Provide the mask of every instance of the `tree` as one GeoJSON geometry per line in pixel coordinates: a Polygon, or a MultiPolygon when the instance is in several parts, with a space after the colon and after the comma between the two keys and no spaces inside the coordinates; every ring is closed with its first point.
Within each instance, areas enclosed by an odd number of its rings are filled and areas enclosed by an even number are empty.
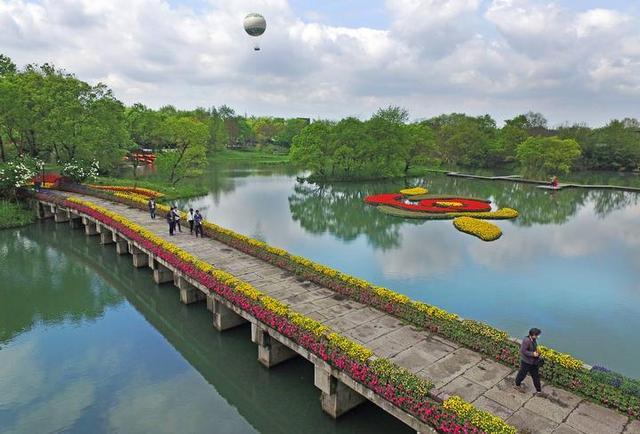
{"type": "Polygon", "coordinates": [[[391,105],[385,108],[379,108],[376,112],[372,117],[372,119],[380,118],[392,123],[397,124],[403,124],[407,123],[409,119],[409,115],[408,111],[404,108],[399,106],[391,106],[391,105]]]}
{"type": "Polygon", "coordinates": [[[575,140],[571,139],[563,139],[556,137],[530,137],[519,145],[517,151],[517,158],[520,164],[528,171],[538,172],[546,174],[553,173],[568,173],[576,160],[581,156],[581,148],[575,140]]]}
{"type": "Polygon", "coordinates": [[[404,172],[406,176],[412,164],[425,163],[435,151],[435,137],[431,128],[425,123],[410,124],[405,127],[407,134],[406,146],[404,152],[402,153],[404,161],[404,172]]]}
{"type": "MultiPolygon", "coordinates": [[[[2,79],[11,75],[15,74],[17,70],[16,66],[9,57],[4,55],[0,54],[0,82],[2,82],[2,79]]],[[[3,127],[0,131],[0,161],[5,162],[7,158],[6,157],[2,132],[3,127]]],[[[0,126],[3,119],[0,116],[0,126]]],[[[0,107],[4,106],[4,104],[0,103],[0,107]]],[[[0,91],[0,95],[2,95],[3,91],[0,91]]]]}
{"type": "Polygon", "coordinates": [[[274,136],[274,140],[277,145],[289,148],[291,145],[294,137],[300,133],[305,127],[309,125],[309,120],[302,118],[293,118],[285,120],[284,125],[284,129],[274,136]]]}
{"type": "Polygon", "coordinates": [[[198,175],[206,165],[206,146],[209,139],[209,129],[207,125],[199,121],[192,118],[172,116],[163,121],[162,129],[165,139],[171,148],[161,153],[157,159],[157,163],[161,171],[167,172],[169,182],[174,185],[185,177],[188,176],[198,175]]]}
{"type": "Polygon", "coordinates": [[[9,57],[2,54],[0,54],[0,77],[7,76],[5,75],[15,74],[17,71],[17,67],[9,57]]]}
{"type": "Polygon", "coordinates": [[[163,117],[160,113],[148,108],[144,104],[137,103],[125,110],[126,126],[131,139],[137,147],[144,148],[157,149],[163,145],[160,129],[163,121],[163,117]]]}
{"type": "Polygon", "coordinates": [[[293,140],[292,146],[290,150],[290,155],[292,163],[309,170],[314,174],[324,178],[327,174],[327,156],[330,155],[328,147],[329,147],[327,138],[331,133],[333,126],[330,122],[324,121],[317,121],[304,128],[293,140]]]}
{"type": "Polygon", "coordinates": [[[495,139],[497,131],[495,121],[488,115],[473,117],[457,113],[442,115],[425,121],[427,125],[431,126],[435,132],[438,153],[443,161],[450,164],[474,167],[481,167],[486,165],[489,147],[490,143],[495,139]]]}

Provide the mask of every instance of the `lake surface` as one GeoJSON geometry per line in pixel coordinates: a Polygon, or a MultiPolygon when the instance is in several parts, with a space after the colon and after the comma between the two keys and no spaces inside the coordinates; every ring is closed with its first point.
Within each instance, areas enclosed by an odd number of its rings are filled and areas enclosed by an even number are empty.
{"type": "Polygon", "coordinates": [[[33,433],[66,432],[89,433],[113,432],[130,433],[327,433],[411,433],[406,427],[370,403],[334,422],[320,409],[319,392],[313,385],[313,366],[302,360],[292,360],[270,370],[257,363],[257,347],[250,342],[250,329],[245,326],[220,334],[211,327],[211,315],[203,305],[184,306],[180,303],[177,290],[170,285],[154,285],[149,269],[134,269],[129,256],[118,257],[113,246],[101,247],[97,237],[87,237],[80,231],[46,221],[22,229],[0,231],[0,433],[33,433]]]}
{"type": "MultiPolygon", "coordinates": [[[[543,329],[542,343],[581,358],[588,363],[603,365],[635,377],[640,377],[640,368],[637,332],[640,328],[640,194],[608,191],[567,190],[549,193],[525,184],[470,180],[435,174],[423,178],[382,182],[334,183],[319,185],[297,182],[295,174],[285,169],[215,169],[201,180],[209,186],[210,194],[180,204],[199,208],[209,220],[311,259],[469,318],[483,320],[516,336],[523,336],[532,325],[543,329]],[[491,199],[497,207],[513,207],[521,213],[517,220],[495,222],[504,231],[501,239],[488,243],[457,231],[450,221],[413,221],[384,215],[363,203],[364,196],[375,193],[392,192],[413,184],[425,186],[431,193],[460,195],[491,199]]],[[[573,177],[582,182],[639,185],[638,175],[583,174],[573,177]]]]}

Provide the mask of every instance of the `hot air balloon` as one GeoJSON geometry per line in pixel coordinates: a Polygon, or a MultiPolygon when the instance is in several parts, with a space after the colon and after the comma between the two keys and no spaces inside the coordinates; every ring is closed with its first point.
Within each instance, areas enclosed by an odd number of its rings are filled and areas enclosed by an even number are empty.
{"type": "MultiPolygon", "coordinates": [[[[243,21],[245,31],[251,36],[257,38],[261,36],[265,32],[266,28],[266,22],[265,18],[261,15],[257,13],[249,13],[244,19],[244,23],[243,21]]],[[[254,48],[255,51],[259,51],[260,49],[257,39],[254,48]]]]}

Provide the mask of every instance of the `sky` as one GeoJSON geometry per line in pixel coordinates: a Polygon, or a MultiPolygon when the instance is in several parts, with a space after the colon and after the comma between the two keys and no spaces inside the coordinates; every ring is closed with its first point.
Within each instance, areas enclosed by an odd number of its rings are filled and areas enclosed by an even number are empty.
{"type": "Polygon", "coordinates": [[[615,118],[640,117],[640,0],[627,0],[163,0],[0,0],[0,51],[19,65],[50,62],[93,84],[101,81],[111,87],[118,98],[128,104],[139,102],[154,108],[169,104],[181,108],[208,107],[226,104],[243,114],[339,119],[348,115],[366,119],[380,107],[397,104],[408,109],[413,120],[459,111],[472,115],[491,114],[498,123],[530,110],[542,112],[552,124],[583,122],[597,127],[615,118]],[[242,18],[249,12],[260,12],[267,19],[267,30],[260,40],[261,52],[253,51],[254,40],[242,31],[242,18]]]}

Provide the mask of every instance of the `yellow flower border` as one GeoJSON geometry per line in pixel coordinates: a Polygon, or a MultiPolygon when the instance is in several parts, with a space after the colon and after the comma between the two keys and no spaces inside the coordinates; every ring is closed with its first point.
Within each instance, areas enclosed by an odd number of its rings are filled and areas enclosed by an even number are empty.
{"type": "Polygon", "coordinates": [[[455,413],[462,419],[469,422],[488,433],[495,434],[517,434],[517,429],[506,423],[503,419],[488,412],[478,409],[458,396],[451,396],[442,403],[444,408],[455,413]]]}

